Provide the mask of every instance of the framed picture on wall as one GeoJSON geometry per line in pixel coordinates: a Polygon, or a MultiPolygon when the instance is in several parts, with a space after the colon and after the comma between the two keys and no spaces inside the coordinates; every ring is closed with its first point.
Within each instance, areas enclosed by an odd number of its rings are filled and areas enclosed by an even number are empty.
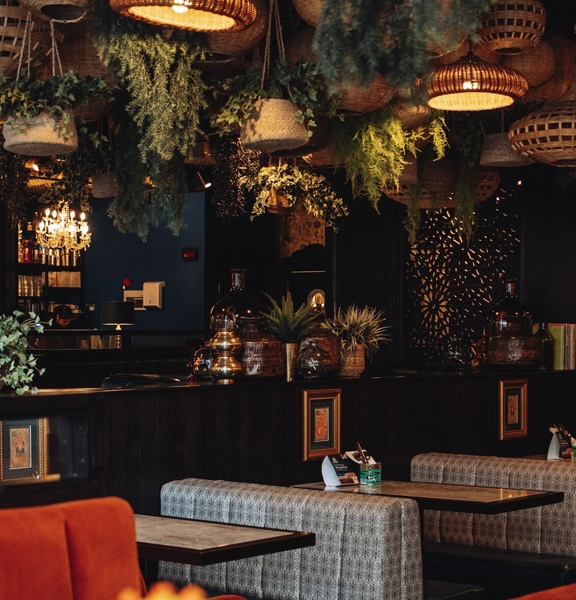
{"type": "Polygon", "coordinates": [[[499,390],[500,432],[499,439],[503,440],[511,438],[527,436],[527,388],[528,384],[527,380],[501,380],[499,383],[499,390]]]}
{"type": "Polygon", "coordinates": [[[0,482],[37,479],[44,476],[45,467],[44,463],[45,457],[45,419],[41,418],[5,420],[0,422],[0,445],[1,449],[0,472],[0,482]]]}
{"type": "Polygon", "coordinates": [[[303,415],[303,461],[322,458],[327,455],[340,453],[340,409],[341,389],[322,389],[320,390],[306,390],[302,391],[303,415]]]}

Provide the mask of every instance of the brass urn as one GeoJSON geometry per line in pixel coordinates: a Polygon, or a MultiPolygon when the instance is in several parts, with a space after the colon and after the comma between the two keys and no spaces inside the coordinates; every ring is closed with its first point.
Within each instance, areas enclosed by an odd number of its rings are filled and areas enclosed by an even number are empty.
{"type": "Polygon", "coordinates": [[[236,330],[236,320],[232,306],[230,309],[218,315],[214,320],[212,327],[216,332],[209,342],[209,346],[215,355],[210,368],[210,372],[218,383],[227,384],[232,383],[234,379],[241,375],[243,370],[241,361],[238,358],[243,348],[242,342],[237,335],[236,330]]]}

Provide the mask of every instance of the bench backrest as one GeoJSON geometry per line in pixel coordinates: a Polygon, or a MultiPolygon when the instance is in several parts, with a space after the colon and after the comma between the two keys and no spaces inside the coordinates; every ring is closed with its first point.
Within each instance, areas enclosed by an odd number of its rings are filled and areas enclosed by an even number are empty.
{"type": "Polygon", "coordinates": [[[196,479],[187,479],[164,484],[161,493],[161,513],[167,516],[290,530],[316,532],[316,546],[201,567],[168,563],[161,564],[159,576],[183,584],[194,582],[216,592],[238,593],[247,596],[277,600],[421,600],[423,592],[418,506],[411,500],[317,491],[265,485],[196,479]]]}
{"type": "Polygon", "coordinates": [[[411,462],[411,481],[495,487],[505,487],[565,492],[564,503],[516,511],[499,515],[483,515],[442,511],[425,511],[424,524],[424,540],[560,555],[576,556],[576,536],[573,529],[576,523],[576,471],[575,464],[535,459],[436,453],[416,455],[411,462]]]}

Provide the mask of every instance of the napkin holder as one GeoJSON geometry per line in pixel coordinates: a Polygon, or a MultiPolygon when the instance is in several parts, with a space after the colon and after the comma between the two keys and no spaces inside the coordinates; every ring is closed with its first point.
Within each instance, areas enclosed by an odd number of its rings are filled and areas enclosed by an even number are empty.
{"type": "Polygon", "coordinates": [[[573,452],[570,438],[558,429],[554,427],[548,428],[552,434],[552,438],[548,449],[547,460],[553,461],[560,460],[573,460],[573,452]]]}
{"type": "MultiPolygon", "coordinates": [[[[325,485],[331,487],[337,487],[345,485],[359,485],[359,469],[361,462],[358,452],[354,451],[348,451],[343,454],[331,455],[325,457],[322,463],[322,476],[325,485]]],[[[368,457],[368,462],[373,465],[375,462],[372,457],[368,457]]]]}

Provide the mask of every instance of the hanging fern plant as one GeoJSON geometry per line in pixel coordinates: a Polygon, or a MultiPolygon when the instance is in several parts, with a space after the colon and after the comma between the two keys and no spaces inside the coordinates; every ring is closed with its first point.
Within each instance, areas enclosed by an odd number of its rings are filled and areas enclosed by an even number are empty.
{"type": "Polygon", "coordinates": [[[203,50],[200,42],[202,38],[189,32],[175,30],[168,36],[156,27],[121,16],[113,11],[106,0],[97,0],[96,8],[98,18],[95,26],[95,42],[100,56],[120,79],[121,84],[130,94],[127,110],[140,130],[139,148],[143,163],[154,159],[171,160],[177,152],[185,156],[191,152],[200,129],[200,113],[207,105],[207,87],[197,66],[197,61],[203,57],[203,50]]]}
{"type": "MultiPolygon", "coordinates": [[[[3,210],[4,217],[8,222],[12,230],[16,231],[19,223],[23,222],[27,217],[31,198],[27,193],[27,185],[29,174],[25,166],[26,157],[9,152],[0,147],[0,206],[3,210]]],[[[0,141],[4,142],[1,134],[0,141]]]]}
{"type": "Polygon", "coordinates": [[[399,2],[395,0],[331,0],[323,3],[320,22],[315,35],[314,46],[320,71],[331,82],[360,80],[366,83],[371,82],[376,73],[382,73],[393,85],[411,88],[418,77],[422,77],[428,69],[428,44],[456,42],[458,36],[464,33],[475,37],[481,16],[495,0],[445,0],[441,1],[417,0],[399,2]]]}
{"type": "MultiPolygon", "coordinates": [[[[441,122],[428,129],[422,127],[411,130],[404,130],[399,119],[395,117],[389,105],[384,110],[357,117],[347,117],[333,126],[332,141],[335,154],[342,159],[348,180],[352,186],[352,192],[355,197],[361,196],[368,198],[376,210],[381,197],[383,187],[398,187],[400,177],[406,164],[405,155],[409,153],[416,156],[416,142],[433,134],[433,143],[439,157],[443,155],[446,145],[446,138],[441,122]]],[[[434,117],[441,120],[443,117],[434,117]]]]}

